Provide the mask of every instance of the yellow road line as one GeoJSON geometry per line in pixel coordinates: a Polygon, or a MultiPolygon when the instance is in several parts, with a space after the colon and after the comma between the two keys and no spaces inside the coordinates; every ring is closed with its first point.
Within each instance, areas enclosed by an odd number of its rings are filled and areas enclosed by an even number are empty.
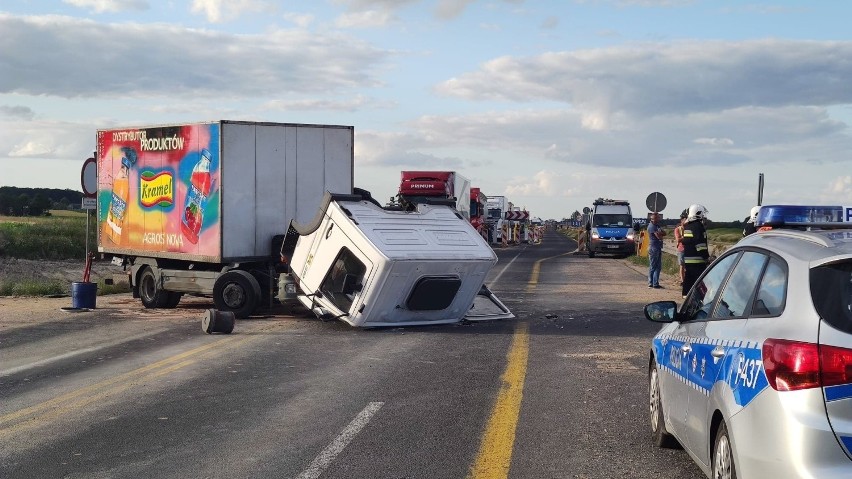
{"type": "Polygon", "coordinates": [[[518,322],[511,348],[507,356],[507,366],[501,378],[501,388],[491,414],[475,461],[468,476],[469,479],[500,479],[508,477],[522,398],[528,358],[529,346],[528,326],[526,322],[518,322]]]}
{"type": "Polygon", "coordinates": [[[258,340],[262,336],[242,336],[237,339],[224,338],[128,372],[70,392],[43,402],[0,417],[0,439],[17,432],[44,424],[48,421],[73,412],[92,403],[120,393],[145,382],[173,372],[195,363],[203,358],[225,350],[232,349],[251,341],[258,340]]]}
{"type": "Polygon", "coordinates": [[[571,252],[561,254],[538,260],[534,263],[528,283],[526,288],[526,292],[530,292],[535,289],[537,285],[540,272],[541,264],[545,261],[567,255],[571,254],[571,252]]]}

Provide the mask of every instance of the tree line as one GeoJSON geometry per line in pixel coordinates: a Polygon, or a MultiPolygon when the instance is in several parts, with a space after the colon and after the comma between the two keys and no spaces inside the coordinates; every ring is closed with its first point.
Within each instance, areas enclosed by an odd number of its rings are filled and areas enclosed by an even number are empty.
{"type": "Polygon", "coordinates": [[[0,215],[17,216],[40,216],[48,214],[50,209],[79,209],[83,196],[83,192],[66,189],[42,188],[27,188],[4,186],[0,188],[0,215]]]}

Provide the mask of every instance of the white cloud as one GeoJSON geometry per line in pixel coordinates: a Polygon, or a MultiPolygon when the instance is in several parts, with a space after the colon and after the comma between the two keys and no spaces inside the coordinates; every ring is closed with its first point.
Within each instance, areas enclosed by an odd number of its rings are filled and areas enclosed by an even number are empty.
{"type": "Polygon", "coordinates": [[[439,0],[435,10],[435,15],[441,19],[451,19],[460,15],[466,7],[476,0],[439,0]]]}
{"type": "Polygon", "coordinates": [[[734,142],[728,138],[698,138],[694,140],[694,144],[713,146],[733,146],[734,142]]]}
{"type": "Polygon", "coordinates": [[[368,108],[388,108],[394,105],[373,100],[361,95],[358,95],[350,99],[346,100],[320,99],[290,100],[273,100],[264,103],[261,108],[265,110],[282,111],[341,111],[352,112],[368,108]]]}
{"type": "Polygon", "coordinates": [[[385,26],[395,21],[396,17],[391,13],[387,11],[370,10],[366,11],[349,12],[341,15],[335,21],[335,26],[342,28],[373,28],[385,26]]]}
{"type": "Polygon", "coordinates": [[[95,130],[98,126],[76,124],[64,122],[35,120],[26,122],[14,121],[0,121],[0,158],[12,159],[27,158],[66,159],[78,159],[81,163],[87,156],[91,155],[95,141],[95,130]]]}
{"type": "Polygon", "coordinates": [[[268,0],[193,0],[191,7],[191,12],[201,14],[205,16],[210,23],[222,23],[226,21],[234,20],[244,13],[249,12],[255,13],[262,12],[267,12],[275,10],[275,2],[268,0]]]}
{"type": "Polygon", "coordinates": [[[606,118],[619,112],[637,116],[680,114],[721,111],[745,107],[825,106],[852,103],[852,90],[847,79],[852,77],[852,63],[837,60],[852,57],[852,42],[830,42],[779,40],[754,40],[742,42],[699,41],[665,44],[645,44],[588,50],[553,52],[530,57],[499,57],[485,63],[477,71],[466,73],[446,81],[435,88],[441,94],[472,100],[498,100],[523,102],[543,100],[567,103],[593,118],[590,125],[607,124],[606,118]]]}
{"type": "Polygon", "coordinates": [[[16,118],[24,120],[32,120],[35,115],[31,108],[24,106],[19,106],[0,105],[0,116],[3,116],[11,118],[16,118]]]}
{"type": "Polygon", "coordinates": [[[160,24],[98,24],[92,21],[56,16],[24,17],[0,13],[0,64],[6,65],[0,78],[0,93],[55,96],[68,98],[81,97],[214,97],[220,99],[283,95],[294,92],[327,94],[362,87],[374,87],[380,84],[375,75],[388,54],[352,37],[311,33],[301,30],[274,30],[263,34],[239,35],[160,24]],[[18,45],[39,45],[38,49],[21,49],[18,45]]]}
{"type": "Polygon", "coordinates": [[[845,176],[841,176],[830,182],[828,189],[829,194],[823,196],[822,199],[827,203],[844,203],[843,206],[850,206],[852,203],[852,176],[847,175],[845,176]]]}
{"type": "MultiPolygon", "coordinates": [[[[420,0],[334,0],[334,3],[346,6],[351,12],[368,11],[383,12],[390,14],[408,6],[423,2],[420,0]]],[[[434,16],[440,20],[451,20],[461,15],[468,6],[476,2],[478,0],[437,0],[434,9],[434,16]]],[[[523,3],[524,0],[503,0],[503,2],[512,4],[523,3]]]]}
{"type": "Polygon", "coordinates": [[[151,7],[146,0],[61,0],[65,3],[76,7],[88,9],[95,13],[110,13],[128,11],[140,11],[147,10],[151,7]]]}
{"type": "Polygon", "coordinates": [[[545,30],[552,30],[558,28],[559,24],[559,18],[555,16],[550,16],[543,20],[541,24],[541,28],[545,30]]]}
{"type": "Polygon", "coordinates": [[[299,14],[290,12],[284,14],[283,17],[286,20],[292,23],[300,28],[306,28],[310,26],[315,20],[314,15],[308,14],[299,14]]]}

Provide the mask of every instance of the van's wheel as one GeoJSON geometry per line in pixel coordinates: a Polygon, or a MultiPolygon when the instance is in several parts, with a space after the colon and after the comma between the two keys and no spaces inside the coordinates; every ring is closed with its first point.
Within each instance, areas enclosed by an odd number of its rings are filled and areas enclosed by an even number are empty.
{"type": "Polygon", "coordinates": [[[218,310],[233,312],[236,318],[243,319],[251,315],[257,308],[261,294],[259,283],[250,273],[240,270],[231,270],[220,276],[215,282],[213,292],[214,304],[218,310]]]}
{"type": "Polygon", "coordinates": [[[149,308],[164,308],[168,307],[170,297],[171,293],[161,289],[153,270],[150,266],[145,266],[141,273],[138,287],[141,301],[144,307],[149,308]]]}

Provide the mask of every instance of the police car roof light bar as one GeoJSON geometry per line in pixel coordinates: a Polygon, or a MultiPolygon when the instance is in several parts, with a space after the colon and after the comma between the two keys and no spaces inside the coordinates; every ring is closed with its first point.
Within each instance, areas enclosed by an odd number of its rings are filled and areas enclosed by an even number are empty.
{"type": "Polygon", "coordinates": [[[629,205],[629,201],[625,200],[619,200],[599,198],[593,202],[593,205],[629,205]]]}
{"type": "Polygon", "coordinates": [[[852,228],[852,223],[843,222],[843,207],[839,206],[804,205],[765,205],[760,208],[755,223],[756,228],[790,228],[823,229],[852,228]]]}

